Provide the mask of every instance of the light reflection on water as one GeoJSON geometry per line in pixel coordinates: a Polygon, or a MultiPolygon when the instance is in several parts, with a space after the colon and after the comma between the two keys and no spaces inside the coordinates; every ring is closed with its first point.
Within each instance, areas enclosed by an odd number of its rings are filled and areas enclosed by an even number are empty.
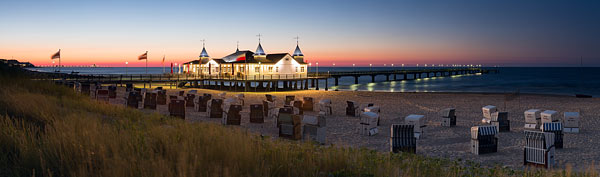
{"type": "MultiPolygon", "coordinates": [[[[564,95],[585,94],[596,96],[600,96],[600,69],[596,68],[499,68],[501,73],[495,74],[477,74],[446,76],[438,76],[430,78],[424,78],[411,80],[393,81],[385,82],[385,76],[376,78],[376,83],[371,83],[371,77],[359,77],[359,84],[354,84],[354,77],[344,77],[340,78],[340,86],[335,87],[340,90],[358,90],[371,91],[394,92],[481,92],[506,93],[518,91],[522,93],[531,93],[554,94],[564,95]]],[[[396,78],[401,79],[401,75],[396,78]]]]}

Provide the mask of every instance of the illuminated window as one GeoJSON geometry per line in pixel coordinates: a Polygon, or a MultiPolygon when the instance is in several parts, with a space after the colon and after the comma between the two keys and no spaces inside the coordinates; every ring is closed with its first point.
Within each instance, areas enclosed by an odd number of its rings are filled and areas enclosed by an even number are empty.
{"type": "Polygon", "coordinates": [[[298,72],[298,67],[295,67],[295,72],[298,72]]]}
{"type": "Polygon", "coordinates": [[[276,67],[276,72],[279,72],[278,68],[280,67],[276,67]]]}
{"type": "Polygon", "coordinates": [[[260,67],[255,67],[255,72],[260,72],[260,67]]]}
{"type": "Polygon", "coordinates": [[[305,71],[304,67],[301,67],[301,72],[305,72],[304,69],[305,71]]]}
{"type": "Polygon", "coordinates": [[[273,67],[268,67],[268,71],[271,72],[273,72],[273,67]]]}

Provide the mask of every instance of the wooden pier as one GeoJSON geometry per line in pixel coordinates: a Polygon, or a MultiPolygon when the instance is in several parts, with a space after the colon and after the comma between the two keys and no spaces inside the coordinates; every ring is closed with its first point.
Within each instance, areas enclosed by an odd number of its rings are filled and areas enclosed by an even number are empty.
{"type": "Polygon", "coordinates": [[[130,74],[126,75],[112,74],[87,75],[81,74],[53,73],[36,73],[37,79],[52,80],[84,82],[108,84],[144,84],[144,86],[152,87],[152,84],[158,84],[167,85],[172,88],[186,87],[233,91],[276,91],[307,90],[313,88],[319,91],[319,80],[325,81],[325,90],[328,90],[330,78],[334,80],[333,86],[338,86],[340,77],[354,77],[355,84],[359,84],[359,77],[371,77],[371,82],[375,82],[376,76],[385,76],[387,81],[413,80],[418,79],[436,77],[447,77],[456,75],[475,74],[497,73],[499,70],[492,69],[470,68],[444,68],[442,69],[397,70],[373,71],[347,72],[313,72],[306,75],[289,74],[285,75],[256,75],[244,77],[242,76],[220,75],[209,75],[175,74],[130,74]]]}

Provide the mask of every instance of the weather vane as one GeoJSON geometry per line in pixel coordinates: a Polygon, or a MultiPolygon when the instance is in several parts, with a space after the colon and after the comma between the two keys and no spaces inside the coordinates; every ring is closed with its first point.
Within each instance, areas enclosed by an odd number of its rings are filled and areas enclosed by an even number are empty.
{"type": "Polygon", "coordinates": [[[299,36],[298,35],[293,39],[296,39],[297,43],[298,46],[299,42],[299,36]]]}
{"type": "Polygon", "coordinates": [[[257,36],[259,40],[259,43],[261,43],[261,39],[262,35],[259,33],[257,36]]]}

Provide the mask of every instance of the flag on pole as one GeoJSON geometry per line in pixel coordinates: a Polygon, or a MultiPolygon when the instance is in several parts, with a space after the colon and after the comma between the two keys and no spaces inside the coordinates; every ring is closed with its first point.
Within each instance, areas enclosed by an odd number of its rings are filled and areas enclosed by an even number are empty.
{"type": "Polygon", "coordinates": [[[162,63],[164,64],[165,59],[165,55],[163,55],[162,63]]]}
{"type": "Polygon", "coordinates": [[[60,48],[59,51],[53,55],[52,54],[51,59],[55,59],[60,58],[60,48]]]}
{"type": "Polygon", "coordinates": [[[147,52],[143,54],[138,57],[138,60],[145,60],[146,59],[147,61],[147,52]]]}

